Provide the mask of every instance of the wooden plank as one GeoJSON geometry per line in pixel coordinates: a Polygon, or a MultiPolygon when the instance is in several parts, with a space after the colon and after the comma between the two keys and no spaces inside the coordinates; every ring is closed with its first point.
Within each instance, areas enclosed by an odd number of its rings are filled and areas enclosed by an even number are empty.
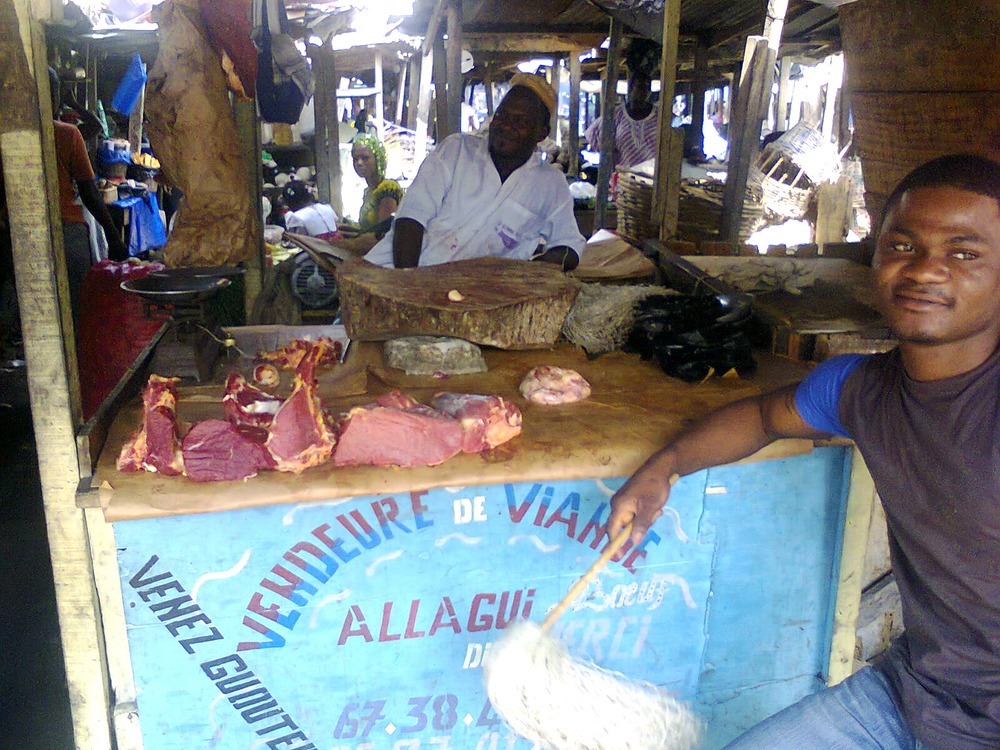
{"type": "Polygon", "coordinates": [[[447,82],[447,50],[443,36],[439,36],[435,41],[432,76],[435,107],[435,142],[439,143],[451,133],[450,124],[448,117],[447,82]]]}
{"type": "Polygon", "coordinates": [[[268,264],[264,251],[263,228],[263,216],[260,209],[263,179],[263,170],[260,156],[261,152],[260,128],[256,112],[256,103],[252,100],[243,100],[237,99],[234,103],[234,111],[238,141],[243,151],[243,160],[250,178],[249,188],[252,206],[258,207],[257,211],[253,212],[250,226],[251,232],[251,244],[255,251],[246,264],[246,270],[243,275],[244,291],[244,314],[249,317],[253,308],[254,302],[262,286],[263,270],[268,264]]]}
{"type": "Polygon", "coordinates": [[[84,512],[90,548],[90,555],[93,561],[96,590],[100,604],[101,624],[107,648],[108,675],[114,701],[110,711],[117,750],[142,750],[144,746],[140,726],[135,685],[129,648],[125,614],[117,556],[117,548],[112,524],[106,521],[101,508],[91,508],[84,512]]]}
{"type": "Polygon", "coordinates": [[[76,746],[95,750],[108,750],[112,747],[108,711],[110,701],[92,567],[82,512],[75,505],[75,494],[79,479],[74,431],[80,412],[79,390],[73,386],[76,377],[74,348],[65,349],[64,340],[72,340],[58,212],[58,193],[44,40],[40,25],[32,18],[27,0],[0,0],[0,63],[7,74],[0,92],[0,152],[7,185],[19,188],[7,192],[14,263],[28,368],[28,383],[62,643],[76,746]]]}
{"type": "Polygon", "coordinates": [[[662,242],[676,235],[679,204],[679,192],[681,165],[677,153],[683,154],[683,131],[672,128],[672,107],[674,99],[680,24],[680,0],[667,0],[664,4],[660,74],[661,86],[658,104],[659,108],[659,129],[656,178],[654,183],[653,210],[652,216],[659,219],[658,237],[662,242]]]}
{"type": "Polygon", "coordinates": [[[419,89],[415,130],[415,145],[414,164],[421,164],[426,155],[431,102],[432,96],[432,76],[434,53],[432,49],[422,53],[418,77],[419,89]]]}
{"type": "Polygon", "coordinates": [[[855,447],[852,451],[852,457],[845,526],[842,540],[836,599],[827,682],[830,686],[838,684],[853,673],[856,630],[859,616],[865,559],[865,551],[873,503],[877,502],[875,492],[874,482],[859,451],[855,447]]]}
{"type": "Polygon", "coordinates": [[[601,110],[602,123],[600,145],[600,158],[596,189],[594,230],[607,227],[607,207],[611,177],[614,169],[613,147],[614,143],[614,114],[617,101],[616,91],[620,59],[622,48],[623,24],[612,16],[609,33],[610,40],[605,71],[605,78],[602,89],[601,110]]]}
{"type": "Polygon", "coordinates": [[[321,201],[330,203],[339,216],[343,213],[342,176],[340,157],[340,140],[336,90],[337,76],[334,56],[327,47],[312,47],[311,51],[316,77],[316,96],[314,150],[317,169],[317,191],[321,201]]]}
{"type": "Polygon", "coordinates": [[[761,104],[765,83],[770,81],[768,64],[767,39],[759,36],[752,36],[747,38],[744,62],[730,123],[730,136],[727,180],[725,186],[720,230],[723,239],[732,242],[737,242],[750,165],[758,149],[763,112],[761,104]]]}

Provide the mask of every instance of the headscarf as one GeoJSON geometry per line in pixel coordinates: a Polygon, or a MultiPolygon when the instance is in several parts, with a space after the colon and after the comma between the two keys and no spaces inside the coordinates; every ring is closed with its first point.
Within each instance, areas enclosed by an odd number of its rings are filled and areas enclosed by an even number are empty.
{"type": "Polygon", "coordinates": [[[376,135],[360,133],[351,140],[355,144],[359,144],[368,147],[371,151],[375,158],[377,176],[384,178],[386,173],[387,161],[387,157],[386,150],[383,144],[376,135]]]}
{"type": "Polygon", "coordinates": [[[554,90],[542,76],[522,73],[517,73],[511,78],[510,83],[511,88],[518,86],[523,86],[528,88],[536,94],[547,109],[551,118],[556,106],[557,100],[556,95],[554,90]]]}

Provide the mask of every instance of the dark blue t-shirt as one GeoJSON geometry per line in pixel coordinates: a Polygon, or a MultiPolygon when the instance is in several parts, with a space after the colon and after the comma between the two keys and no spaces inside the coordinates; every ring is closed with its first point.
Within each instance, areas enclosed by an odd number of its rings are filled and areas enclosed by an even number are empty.
{"type": "Polygon", "coordinates": [[[952,750],[1000,749],[1000,350],[971,372],[940,381],[916,382],[907,376],[897,349],[877,356],[846,355],[821,364],[796,390],[795,401],[801,417],[814,428],[853,439],[866,461],[885,509],[894,576],[899,587],[906,631],[877,666],[888,676],[912,732],[930,747],[952,750]]]}

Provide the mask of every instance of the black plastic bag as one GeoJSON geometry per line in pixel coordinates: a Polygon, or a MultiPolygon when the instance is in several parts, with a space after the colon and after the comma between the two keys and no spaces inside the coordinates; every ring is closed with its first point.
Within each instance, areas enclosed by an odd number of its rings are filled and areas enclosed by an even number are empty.
{"type": "Polygon", "coordinates": [[[644,360],[655,359],[667,374],[690,382],[702,380],[712,374],[722,375],[734,368],[742,375],[757,367],[744,329],[752,311],[750,299],[707,294],[702,295],[655,295],[646,298],[636,305],[637,314],[625,347],[626,351],[638,352],[644,360]]]}

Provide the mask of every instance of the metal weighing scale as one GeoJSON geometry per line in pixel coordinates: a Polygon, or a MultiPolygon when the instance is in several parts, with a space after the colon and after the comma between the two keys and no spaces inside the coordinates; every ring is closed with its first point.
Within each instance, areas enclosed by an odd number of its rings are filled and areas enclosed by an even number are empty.
{"type": "Polygon", "coordinates": [[[210,381],[226,335],[215,321],[210,309],[210,303],[221,290],[229,286],[232,278],[241,275],[245,269],[237,267],[187,267],[156,272],[141,278],[124,281],[120,286],[124,290],[142,297],[146,318],[165,321],[169,327],[156,347],[151,366],[153,372],[164,377],[178,377],[200,383],[210,381]]]}

